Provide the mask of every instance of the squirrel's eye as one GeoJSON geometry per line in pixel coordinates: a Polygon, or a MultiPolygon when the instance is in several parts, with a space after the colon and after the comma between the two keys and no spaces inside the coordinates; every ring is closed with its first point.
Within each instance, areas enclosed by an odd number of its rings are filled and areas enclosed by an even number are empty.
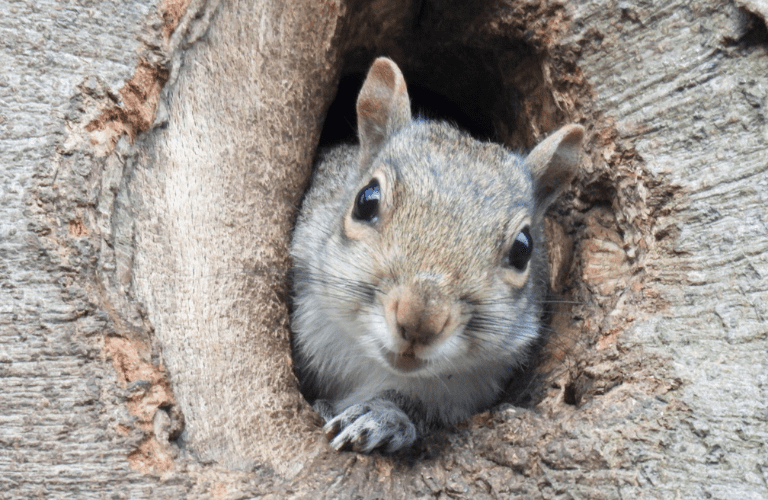
{"type": "Polygon", "coordinates": [[[379,182],[374,178],[370,183],[361,189],[356,198],[354,208],[352,214],[354,218],[361,221],[372,222],[376,220],[378,213],[379,202],[381,197],[379,182]]]}
{"type": "Polygon", "coordinates": [[[533,249],[533,241],[528,227],[527,226],[518,233],[509,252],[509,264],[513,267],[522,272],[526,267],[531,257],[533,249]]]}

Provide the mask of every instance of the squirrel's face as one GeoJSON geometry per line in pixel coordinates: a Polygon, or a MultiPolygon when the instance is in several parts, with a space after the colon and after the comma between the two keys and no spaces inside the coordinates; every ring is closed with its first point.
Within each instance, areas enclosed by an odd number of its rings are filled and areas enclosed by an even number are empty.
{"type": "Polygon", "coordinates": [[[344,312],[369,354],[385,366],[401,374],[436,374],[495,361],[521,349],[538,334],[539,307],[533,302],[542,264],[534,222],[533,183],[520,158],[491,143],[480,143],[443,124],[415,122],[393,137],[373,161],[363,180],[348,193],[334,256],[349,256],[349,262],[336,262],[338,267],[370,284],[371,293],[344,312]]]}
{"type": "Polygon", "coordinates": [[[546,281],[541,224],[547,206],[575,175],[584,128],[569,124],[543,141],[524,160],[495,144],[479,142],[445,124],[411,119],[410,104],[403,75],[393,61],[381,57],[373,63],[357,99],[359,154],[353,157],[350,149],[338,148],[323,162],[296,226],[293,240],[295,307],[294,316],[295,344],[309,364],[315,364],[318,380],[347,373],[339,392],[355,387],[355,378],[367,376],[368,365],[347,358],[372,359],[398,375],[450,378],[456,372],[498,372],[524,360],[528,346],[540,333],[540,303],[546,281]]]}

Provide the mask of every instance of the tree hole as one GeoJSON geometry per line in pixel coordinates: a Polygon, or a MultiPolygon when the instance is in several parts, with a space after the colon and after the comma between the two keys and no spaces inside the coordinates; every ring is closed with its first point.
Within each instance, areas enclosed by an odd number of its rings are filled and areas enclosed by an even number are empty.
{"type": "MultiPolygon", "coordinates": [[[[628,170],[617,173],[616,165],[633,164],[639,160],[630,144],[616,144],[618,136],[609,121],[592,114],[594,94],[577,67],[579,47],[557,41],[569,19],[566,5],[542,5],[511,1],[399,0],[384,2],[352,2],[340,42],[343,61],[335,100],[328,109],[319,147],[357,140],[355,102],[366,73],[375,58],[383,55],[395,60],[404,75],[411,99],[412,115],[448,121],[481,141],[491,140],[523,154],[561,126],[575,122],[587,126],[585,165],[571,188],[550,210],[547,224],[548,237],[562,248],[549,252],[550,268],[559,281],[548,304],[548,316],[561,318],[545,327],[551,332],[531,357],[531,363],[513,376],[504,400],[519,406],[535,406],[552,395],[552,381],[564,391],[565,404],[575,406],[589,396],[572,383],[574,373],[569,369],[588,357],[598,356],[592,348],[599,337],[622,327],[616,320],[606,321],[617,299],[598,295],[612,276],[596,275],[591,283],[584,283],[585,273],[603,261],[601,241],[584,244],[587,239],[610,239],[610,258],[622,266],[629,266],[623,259],[626,219],[609,214],[620,211],[634,185],[621,176],[637,177],[628,170]],[[549,233],[550,225],[557,238],[549,233]]],[[[615,271],[623,276],[632,276],[623,267],[615,271]]]]}

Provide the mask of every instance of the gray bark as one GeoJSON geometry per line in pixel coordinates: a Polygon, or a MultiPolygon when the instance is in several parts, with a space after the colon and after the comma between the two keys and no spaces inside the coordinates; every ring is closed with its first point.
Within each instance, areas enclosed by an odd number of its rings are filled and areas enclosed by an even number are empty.
{"type": "Polygon", "coordinates": [[[583,71],[611,76],[594,82],[599,106],[615,117],[617,130],[631,139],[647,170],[682,188],[672,203],[674,212],[653,222],[659,231],[672,231],[676,238],[662,252],[647,259],[646,266],[667,305],[663,311],[655,311],[622,334],[627,349],[641,349],[649,356],[663,356],[666,376],[679,380],[680,387],[669,394],[682,411],[662,418],[671,427],[655,432],[660,446],[657,456],[643,460],[649,482],[664,496],[678,495],[695,498],[763,498],[767,497],[768,375],[766,305],[768,297],[767,214],[768,124],[766,120],[768,60],[767,39],[747,47],[735,44],[750,29],[764,29],[768,3],[752,1],[747,10],[736,10],[737,4],[707,4],[702,2],[689,9],[671,5],[653,9],[641,5],[631,18],[605,29],[605,36],[617,45],[583,53],[583,71]],[[615,51],[625,54],[608,65],[602,55],[615,51]]]}
{"type": "Polygon", "coordinates": [[[433,1],[418,10],[414,2],[264,2],[100,2],[93,4],[0,3],[0,144],[0,498],[241,498],[272,494],[279,497],[640,498],[768,498],[768,265],[766,219],[768,152],[768,46],[766,2],[643,2],[636,4],[597,0],[573,4],[500,2],[447,14],[433,1]],[[555,287],[564,298],[552,318],[554,333],[540,370],[547,385],[531,408],[500,407],[426,439],[413,454],[394,458],[331,452],[319,430],[319,422],[298,393],[290,367],[286,245],[327,107],[343,64],[367,65],[373,53],[386,53],[414,68],[424,53],[407,48],[442,43],[450,30],[451,43],[494,52],[504,87],[521,91],[516,126],[502,113],[493,117],[507,145],[528,146],[561,123],[581,121],[589,131],[583,170],[548,222],[555,287]],[[412,26],[425,30],[416,45],[412,26]],[[532,50],[520,55],[520,39],[532,50]]]}
{"type": "Polygon", "coordinates": [[[61,155],[68,138],[68,122],[81,113],[83,93],[99,81],[107,88],[119,89],[135,70],[143,43],[138,39],[144,25],[158,14],[150,2],[100,2],[89,7],[37,2],[2,2],[0,65],[0,261],[0,473],[0,495],[4,498],[68,498],[124,496],[147,497],[154,491],[174,495],[179,484],[163,484],[128,466],[128,457],[140,443],[143,435],[134,428],[122,385],[103,348],[106,333],[104,313],[95,309],[78,274],[89,269],[87,261],[95,252],[87,238],[76,255],[59,242],[93,199],[93,185],[85,181],[100,169],[92,155],[61,155]],[[59,203],[60,191],[66,191],[66,207],[59,203]]]}

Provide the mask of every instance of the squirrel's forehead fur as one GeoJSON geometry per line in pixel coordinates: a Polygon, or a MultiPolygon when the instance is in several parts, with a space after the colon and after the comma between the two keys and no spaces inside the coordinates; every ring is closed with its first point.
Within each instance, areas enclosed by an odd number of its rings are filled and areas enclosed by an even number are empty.
{"type": "Polygon", "coordinates": [[[495,219],[506,219],[522,211],[532,215],[533,181],[521,158],[495,143],[480,143],[468,135],[443,123],[416,120],[392,136],[375,163],[387,165],[395,174],[396,206],[407,203],[428,204],[450,211],[466,210],[495,219]]]}
{"type": "MultiPolygon", "coordinates": [[[[391,217],[382,229],[384,242],[396,242],[396,252],[411,256],[406,267],[416,267],[410,272],[424,271],[423,266],[451,269],[460,276],[476,268],[486,268],[498,259],[502,248],[524,220],[533,216],[533,182],[521,158],[496,144],[486,143],[479,147],[476,140],[442,123],[417,121],[391,138],[374,162],[373,168],[384,166],[395,178],[391,181],[393,205],[391,217]]],[[[399,269],[399,273],[408,274],[409,270],[399,269]]]]}

